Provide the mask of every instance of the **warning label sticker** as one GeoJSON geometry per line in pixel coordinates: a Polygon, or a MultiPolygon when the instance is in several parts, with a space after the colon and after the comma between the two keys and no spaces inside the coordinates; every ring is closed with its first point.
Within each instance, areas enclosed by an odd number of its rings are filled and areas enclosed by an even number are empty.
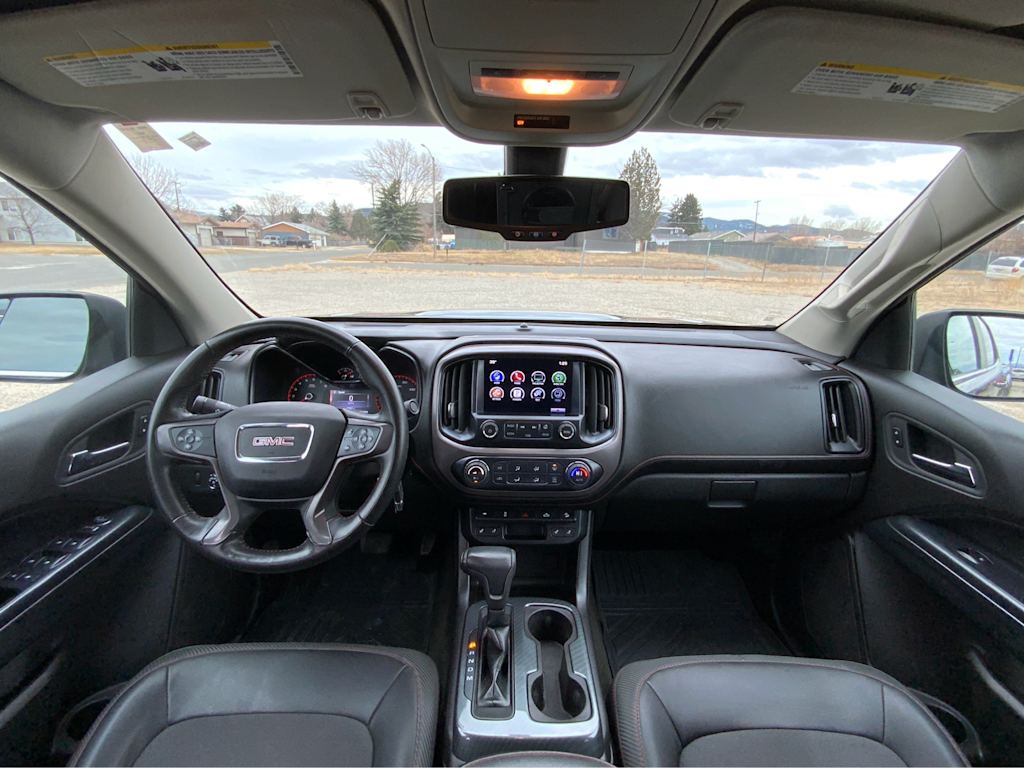
{"type": "Polygon", "coordinates": [[[887,101],[981,112],[994,113],[1024,98],[1024,86],[912,70],[836,62],[822,62],[792,89],[793,93],[887,101]]]}
{"type": "Polygon", "coordinates": [[[251,41],[247,42],[213,43],[153,46],[100,50],[47,57],[45,61],[80,85],[88,87],[171,81],[256,79],[301,77],[302,73],[279,41],[251,41]]]}

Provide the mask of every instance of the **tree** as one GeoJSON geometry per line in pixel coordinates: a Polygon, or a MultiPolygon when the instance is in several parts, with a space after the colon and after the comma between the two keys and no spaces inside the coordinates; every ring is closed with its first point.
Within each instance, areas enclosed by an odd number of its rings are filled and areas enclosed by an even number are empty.
{"type": "Polygon", "coordinates": [[[301,223],[305,220],[305,216],[301,212],[298,207],[298,205],[294,205],[291,209],[286,215],[287,220],[291,222],[297,223],[301,223]]]}
{"type": "Polygon", "coordinates": [[[255,198],[255,212],[269,219],[269,223],[283,220],[303,202],[301,196],[280,192],[267,192],[255,198]]]}
{"type": "Polygon", "coordinates": [[[630,184],[630,217],[626,229],[636,241],[641,242],[648,241],[659,217],[661,202],[660,192],[661,178],[655,160],[645,146],[630,154],[620,173],[620,178],[630,184]]]}
{"type": "Polygon", "coordinates": [[[851,229],[870,234],[876,234],[883,228],[882,221],[868,217],[860,217],[849,224],[851,229]]]}
{"type": "Polygon", "coordinates": [[[44,208],[29,198],[19,194],[13,200],[14,212],[20,225],[29,237],[31,245],[35,245],[37,234],[46,212],[44,208]]]}
{"type": "Polygon", "coordinates": [[[703,230],[702,207],[694,193],[689,193],[681,201],[678,197],[671,207],[669,215],[669,225],[682,228],[688,235],[703,230]]]}
{"type": "Polygon", "coordinates": [[[435,166],[428,152],[418,152],[413,144],[404,138],[383,141],[379,140],[365,152],[364,160],[353,165],[353,173],[357,179],[369,185],[378,194],[393,183],[398,182],[399,200],[402,204],[429,201],[433,193],[432,184],[441,182],[441,166],[435,166]]]}
{"type": "Polygon", "coordinates": [[[326,208],[326,230],[334,234],[343,235],[348,233],[348,227],[346,224],[346,218],[342,209],[338,204],[336,200],[332,199],[326,208]]]}
{"type": "Polygon", "coordinates": [[[847,228],[848,224],[845,219],[833,218],[834,219],[829,219],[823,222],[822,226],[829,234],[841,232],[847,228]]]}
{"type": "Polygon", "coordinates": [[[245,215],[246,209],[238,203],[233,203],[227,211],[231,220],[236,220],[245,215]]]}
{"type": "Polygon", "coordinates": [[[385,236],[403,250],[420,239],[420,226],[419,215],[415,202],[402,202],[400,181],[396,180],[386,186],[378,195],[377,203],[370,216],[370,222],[373,239],[378,240],[385,236]]]}
{"type": "Polygon", "coordinates": [[[811,234],[810,230],[814,227],[814,219],[805,215],[804,216],[794,217],[790,219],[790,226],[794,235],[806,235],[811,234]]]}
{"type": "Polygon", "coordinates": [[[154,196],[166,209],[179,211],[188,207],[180,192],[181,185],[177,173],[161,163],[149,154],[136,153],[130,161],[132,166],[139,177],[154,196]]]}
{"type": "Polygon", "coordinates": [[[353,239],[360,241],[366,241],[370,236],[370,224],[368,218],[362,212],[356,211],[352,215],[349,225],[349,233],[353,239]]]}

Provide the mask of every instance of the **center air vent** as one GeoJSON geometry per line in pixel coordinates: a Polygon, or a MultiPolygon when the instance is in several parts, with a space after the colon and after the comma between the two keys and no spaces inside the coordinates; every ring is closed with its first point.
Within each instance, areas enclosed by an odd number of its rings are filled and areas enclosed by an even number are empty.
{"type": "Polygon", "coordinates": [[[601,435],[613,429],[615,416],[614,409],[615,402],[614,391],[614,376],[611,370],[600,364],[588,362],[585,365],[583,425],[585,431],[592,436],[601,435]]]}
{"type": "Polygon", "coordinates": [[[865,448],[865,417],[863,403],[858,388],[853,381],[845,379],[825,380],[821,386],[827,450],[831,453],[859,453],[865,448]]]}
{"type": "Polygon", "coordinates": [[[471,406],[473,379],[473,360],[467,360],[450,364],[442,372],[440,412],[441,426],[447,430],[461,433],[468,429],[471,417],[471,406]]]}

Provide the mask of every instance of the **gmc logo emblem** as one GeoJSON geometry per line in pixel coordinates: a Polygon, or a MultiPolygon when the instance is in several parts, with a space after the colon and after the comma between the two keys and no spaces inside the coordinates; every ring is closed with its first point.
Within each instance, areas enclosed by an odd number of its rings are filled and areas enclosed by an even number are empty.
{"type": "Polygon", "coordinates": [[[296,439],[292,436],[254,436],[251,443],[253,447],[294,447],[296,439]]]}

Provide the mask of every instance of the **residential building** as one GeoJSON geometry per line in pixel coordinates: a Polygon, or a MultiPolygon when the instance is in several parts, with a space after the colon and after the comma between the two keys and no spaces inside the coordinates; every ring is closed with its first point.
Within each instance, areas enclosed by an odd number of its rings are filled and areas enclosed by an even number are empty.
{"type": "Polygon", "coordinates": [[[309,239],[317,247],[325,247],[331,235],[327,232],[311,225],[302,223],[280,221],[263,228],[261,235],[276,234],[282,235],[286,239],[309,239]]]}

